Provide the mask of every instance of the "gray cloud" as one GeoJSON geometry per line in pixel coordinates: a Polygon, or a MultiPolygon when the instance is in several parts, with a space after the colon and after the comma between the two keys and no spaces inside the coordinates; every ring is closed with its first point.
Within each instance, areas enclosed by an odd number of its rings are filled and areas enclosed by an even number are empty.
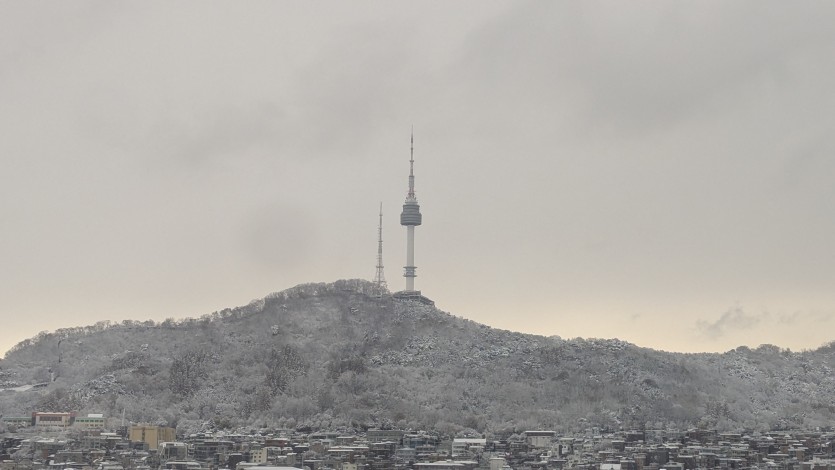
{"type": "MultiPolygon", "coordinates": [[[[752,90],[771,91],[760,86],[763,79],[777,87],[790,84],[795,78],[792,68],[797,66],[823,68],[822,73],[832,73],[832,64],[805,63],[806,57],[835,44],[835,33],[829,25],[829,15],[809,5],[787,11],[770,2],[737,4],[706,2],[691,4],[657,4],[649,11],[601,2],[563,3],[534,3],[522,2],[510,11],[487,22],[470,35],[459,65],[479,90],[485,88],[496,93],[493,99],[509,98],[530,107],[529,99],[545,100],[556,106],[551,110],[558,113],[571,108],[574,124],[590,127],[597,136],[603,131],[634,132],[658,131],[698,115],[709,116],[720,109],[738,105],[739,100],[752,90]]],[[[770,99],[765,94],[755,99],[770,99]]]]}
{"type": "Polygon", "coordinates": [[[292,132],[286,124],[288,119],[286,110],[273,103],[263,102],[259,103],[231,105],[202,110],[200,114],[179,122],[172,122],[164,116],[159,117],[159,123],[151,132],[148,141],[153,143],[151,147],[160,158],[176,160],[192,168],[203,168],[207,165],[212,165],[244,158],[251,158],[253,152],[263,156],[271,152],[287,157],[287,149],[291,146],[292,132]]]}
{"type": "Polygon", "coordinates": [[[835,312],[831,311],[797,311],[790,313],[782,313],[776,316],[778,322],[784,326],[805,325],[809,325],[819,327],[832,322],[835,318],[835,312]]]}
{"type": "Polygon", "coordinates": [[[696,321],[696,327],[702,336],[711,340],[715,340],[723,337],[729,334],[733,334],[742,331],[752,329],[770,318],[769,313],[764,313],[757,315],[749,314],[745,313],[742,307],[736,306],[726,311],[716,320],[712,322],[702,320],[696,321]]]}
{"type": "Polygon", "coordinates": [[[305,262],[310,263],[309,258],[315,254],[317,243],[321,243],[315,224],[307,214],[293,207],[275,204],[256,212],[245,222],[241,239],[244,244],[244,248],[250,257],[253,263],[263,269],[269,269],[279,271],[296,269],[305,262]]]}

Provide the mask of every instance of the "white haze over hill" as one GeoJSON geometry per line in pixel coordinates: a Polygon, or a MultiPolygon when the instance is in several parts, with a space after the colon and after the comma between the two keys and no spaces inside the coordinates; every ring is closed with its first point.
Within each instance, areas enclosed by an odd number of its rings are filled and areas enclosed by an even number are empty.
{"type": "Polygon", "coordinates": [[[110,321],[195,317],[305,282],[374,276],[378,203],[383,201],[386,274],[393,289],[402,288],[405,236],[397,218],[405,194],[410,127],[415,127],[416,188],[425,222],[416,232],[417,287],[444,309],[491,326],[546,335],[619,338],[644,346],[675,351],[719,351],[767,342],[794,349],[813,348],[833,339],[835,252],[833,123],[835,67],[835,4],[763,1],[629,4],[602,2],[256,2],[0,3],[0,216],[4,222],[0,252],[0,351],[42,330],[110,321]]]}

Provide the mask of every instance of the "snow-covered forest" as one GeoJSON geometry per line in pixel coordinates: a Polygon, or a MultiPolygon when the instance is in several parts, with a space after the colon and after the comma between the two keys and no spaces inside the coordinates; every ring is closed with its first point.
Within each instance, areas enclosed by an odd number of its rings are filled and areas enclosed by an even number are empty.
{"type": "Polygon", "coordinates": [[[25,415],[36,410],[101,413],[134,421],[173,425],[182,429],[233,428],[241,426],[332,428],[388,427],[432,429],[451,434],[471,432],[494,434],[534,429],[572,430],[594,424],[606,428],[681,427],[698,426],[725,429],[783,429],[828,425],[835,416],[835,344],[812,351],[794,352],[766,344],[756,349],[741,347],[723,354],[679,354],[642,348],[616,339],[567,339],[529,335],[493,329],[422,304],[371,297],[372,284],[354,280],[298,286],[235,309],[226,309],[197,319],[111,323],[46,332],[17,344],[0,363],[0,406],[4,416],[25,415]]]}

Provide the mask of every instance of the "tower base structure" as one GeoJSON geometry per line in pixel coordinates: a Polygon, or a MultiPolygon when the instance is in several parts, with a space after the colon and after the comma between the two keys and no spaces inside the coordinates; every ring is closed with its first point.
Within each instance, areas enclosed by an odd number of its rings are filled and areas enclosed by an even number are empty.
{"type": "Polygon", "coordinates": [[[434,301],[422,295],[420,291],[408,290],[393,292],[392,296],[394,299],[406,301],[419,302],[425,305],[434,306],[434,301]]]}

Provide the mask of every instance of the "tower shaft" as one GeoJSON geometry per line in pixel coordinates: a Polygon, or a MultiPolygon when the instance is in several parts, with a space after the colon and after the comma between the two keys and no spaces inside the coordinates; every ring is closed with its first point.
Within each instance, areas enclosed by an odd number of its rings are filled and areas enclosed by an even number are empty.
{"type": "Polygon", "coordinates": [[[414,291],[414,279],[416,276],[416,268],[414,265],[414,240],[415,226],[407,226],[407,244],[406,265],[404,268],[404,276],[406,279],[406,291],[414,291]]]}

